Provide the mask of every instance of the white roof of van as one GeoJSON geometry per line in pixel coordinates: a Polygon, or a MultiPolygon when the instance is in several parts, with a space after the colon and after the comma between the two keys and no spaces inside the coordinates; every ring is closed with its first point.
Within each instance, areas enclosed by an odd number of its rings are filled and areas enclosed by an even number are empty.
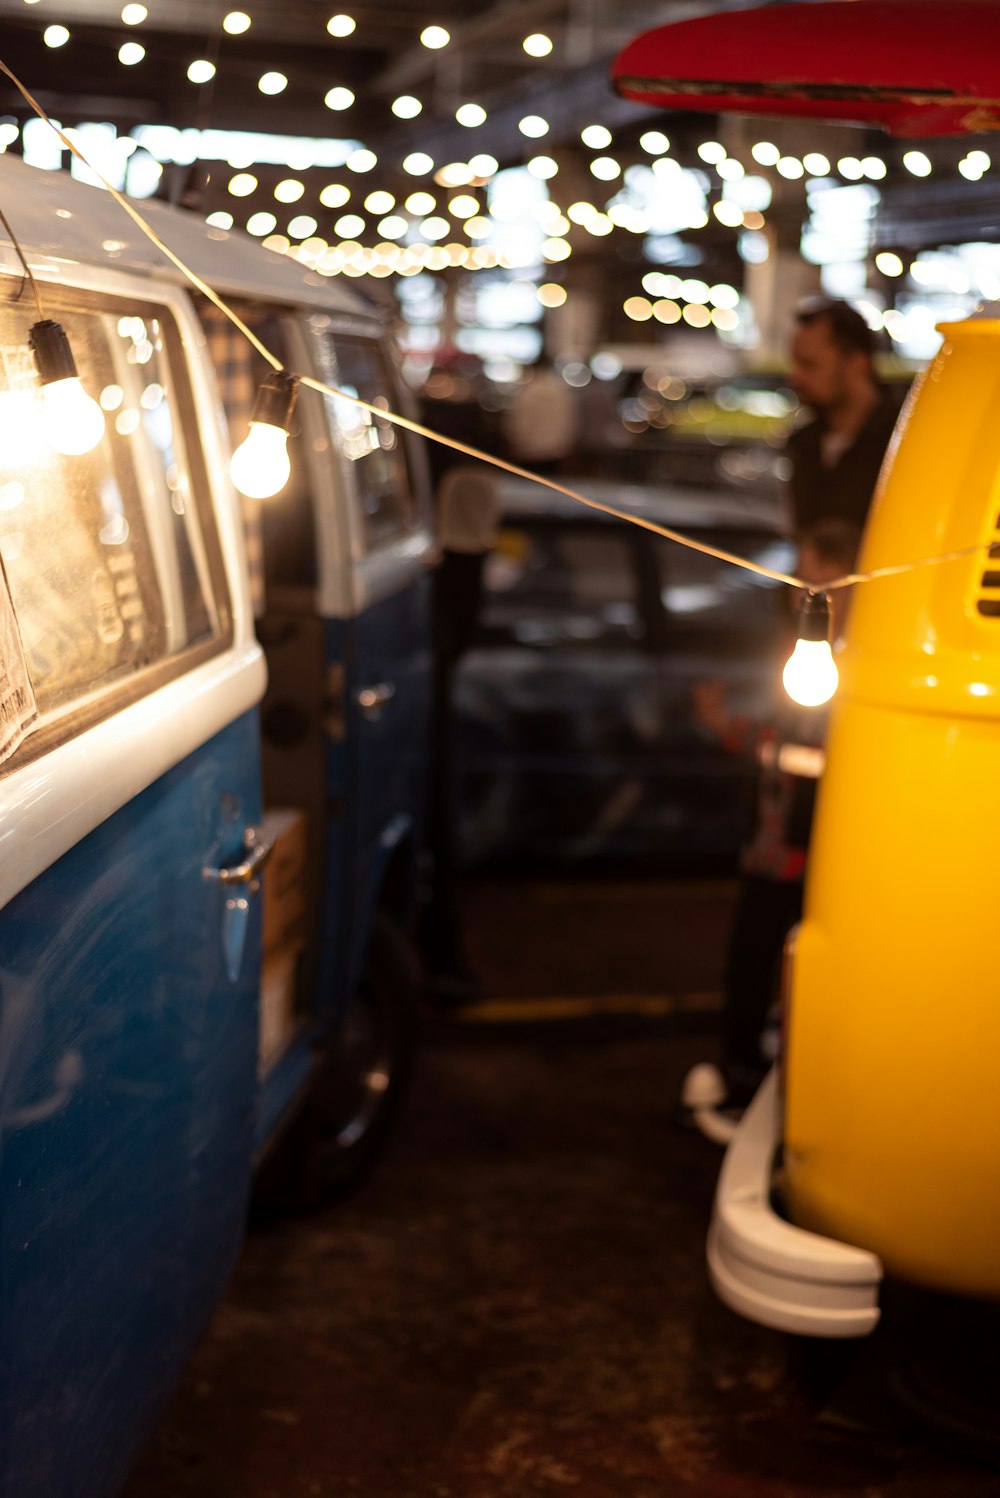
{"type": "MultiPolygon", "coordinates": [[[[187,284],[182,274],[142,232],[107,191],[78,182],[66,171],[47,171],[25,165],[18,157],[0,154],[0,200],[24,251],[58,258],[63,265],[74,262],[147,276],[153,271],[173,281],[187,284]]],[[[313,305],[327,310],[378,317],[377,309],[334,278],[322,277],[284,256],[264,249],[258,241],[239,231],[226,231],[209,227],[198,215],[147,200],[130,200],[164,242],[206,282],[221,293],[264,296],[274,301],[313,305]]],[[[0,226],[0,244],[9,243],[0,226]]]]}

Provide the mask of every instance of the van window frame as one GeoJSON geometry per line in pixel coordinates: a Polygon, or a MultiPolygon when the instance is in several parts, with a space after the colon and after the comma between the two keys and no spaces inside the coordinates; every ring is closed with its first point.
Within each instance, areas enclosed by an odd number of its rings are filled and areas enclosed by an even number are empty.
{"type": "MultiPolygon", "coordinates": [[[[234,605],[219,534],[215,502],[201,440],[201,428],[189,374],[185,343],[174,307],[169,302],[46,282],[43,288],[46,315],[58,319],[59,313],[93,312],[100,315],[154,317],[160,324],[171,381],[172,411],[183,432],[189,484],[202,539],[213,596],[209,603],[218,621],[218,633],[138,669],[133,675],[94,688],[30,725],[18,747],[0,764],[0,778],[17,771],[206,662],[232,648],[235,642],[234,605]]],[[[12,276],[3,301],[14,305],[23,299],[23,282],[12,276]]]]}
{"type": "MultiPolygon", "coordinates": [[[[401,427],[405,468],[418,519],[415,527],[376,551],[367,550],[356,477],[346,456],[332,406],[337,398],[329,395],[324,402],[324,417],[336,454],[339,490],[344,498],[348,526],[352,600],[350,612],[355,616],[416,582],[439,559],[426,463],[418,447],[423,440],[401,427]]],[[[384,325],[376,319],[362,314],[333,312],[317,307],[306,310],[304,328],[309,344],[310,363],[324,382],[336,385],[336,340],[339,335],[366,339],[378,344],[397,412],[407,415],[407,399],[384,325]]]]}

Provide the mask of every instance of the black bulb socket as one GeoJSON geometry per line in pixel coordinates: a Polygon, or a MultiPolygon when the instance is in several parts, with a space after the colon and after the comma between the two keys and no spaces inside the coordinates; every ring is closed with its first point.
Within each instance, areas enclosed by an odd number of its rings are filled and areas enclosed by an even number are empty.
{"type": "Polygon", "coordinates": [[[831,635],[831,614],[829,594],[810,590],[805,593],[800,606],[797,628],[797,639],[809,642],[829,642],[831,635]]]}
{"type": "Polygon", "coordinates": [[[47,385],[68,378],[78,378],[78,371],[68,338],[61,324],[53,319],[45,319],[34,323],[29,331],[28,339],[41,383],[47,385]]]}
{"type": "Polygon", "coordinates": [[[286,431],[290,431],[291,421],[297,399],[299,381],[298,376],[281,371],[274,371],[258,388],[250,423],[266,424],[286,431]]]}

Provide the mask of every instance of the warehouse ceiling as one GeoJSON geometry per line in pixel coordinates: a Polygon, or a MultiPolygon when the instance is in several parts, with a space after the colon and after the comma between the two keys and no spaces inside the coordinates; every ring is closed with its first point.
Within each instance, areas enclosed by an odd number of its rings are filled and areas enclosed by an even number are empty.
{"type": "MultiPolygon", "coordinates": [[[[650,111],[616,98],[608,85],[608,68],[617,50],[644,28],[725,6],[678,0],[621,0],[613,7],[590,0],[436,0],[433,5],[396,0],[387,6],[348,0],[327,0],[244,0],[241,12],[251,23],[240,33],[223,28],[234,7],[225,0],[145,0],[145,6],[123,4],[123,0],[0,0],[1,56],[63,123],[99,119],[113,121],[120,130],[151,123],[353,139],[387,160],[423,149],[439,160],[467,157],[471,150],[493,153],[503,164],[522,158],[527,142],[516,126],[527,113],[547,120],[551,144],[596,118],[606,124],[637,119],[650,111]],[[470,102],[487,111],[484,123],[468,128],[455,121],[456,109],[470,102]],[[276,94],[261,93],[258,80],[272,72],[288,81],[276,94]],[[190,82],[187,69],[198,60],[216,69],[204,83],[190,82]],[[420,41],[427,27],[444,28],[447,44],[431,48],[420,41]],[[421,112],[401,119],[391,107],[400,98],[416,100],[421,112]],[[324,102],[336,88],[354,95],[348,107],[330,107],[324,102]],[[45,45],[47,30],[62,25],[70,35],[60,46],[45,45]],[[138,63],[121,62],[118,53],[127,44],[144,49],[138,63]],[[530,36],[543,39],[530,44],[545,55],[533,56],[523,45],[530,36]]],[[[5,85],[4,104],[20,116],[13,92],[5,85]]]]}
{"type": "MultiPolygon", "coordinates": [[[[926,151],[850,125],[665,111],[618,96],[609,83],[612,61],[643,30],[720,11],[747,9],[748,0],[618,0],[433,0],[397,0],[377,8],[364,0],[206,0],[0,0],[0,56],[63,127],[79,127],[79,143],[106,178],[137,197],[154,196],[192,208],[220,232],[245,228],[269,249],[293,255],[320,273],[365,277],[365,292],[391,301],[389,278],[430,270],[545,271],[547,306],[561,306],[568,285],[586,282],[614,312],[608,327],[626,337],[633,319],[661,317],[700,327],[664,288],[643,298],[651,268],[680,284],[740,286],[748,263],[763,263],[774,247],[797,250],[805,227],[811,264],[865,255],[870,244],[898,251],[882,261],[899,267],[924,245],[991,236],[999,215],[990,140],[926,143],[926,151]],[[834,186],[858,188],[833,200],[820,191],[834,186]]],[[[81,169],[8,83],[0,78],[0,146],[45,167],[81,169]]],[[[712,312],[720,329],[732,308],[712,312]]]]}

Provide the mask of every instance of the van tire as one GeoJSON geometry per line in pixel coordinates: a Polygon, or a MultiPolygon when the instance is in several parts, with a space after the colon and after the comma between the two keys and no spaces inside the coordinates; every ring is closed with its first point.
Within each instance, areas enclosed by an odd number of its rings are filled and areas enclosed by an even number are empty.
{"type": "Polygon", "coordinates": [[[412,946],[398,924],[383,911],[375,915],[365,966],[342,1021],[315,1078],[303,1108],[276,1143],[259,1172],[254,1194],[254,1208],[265,1215],[307,1210],[350,1193],[366,1182],[390,1139],[410,1083],[416,1046],[418,999],[420,991],[419,967],[412,946]]]}

